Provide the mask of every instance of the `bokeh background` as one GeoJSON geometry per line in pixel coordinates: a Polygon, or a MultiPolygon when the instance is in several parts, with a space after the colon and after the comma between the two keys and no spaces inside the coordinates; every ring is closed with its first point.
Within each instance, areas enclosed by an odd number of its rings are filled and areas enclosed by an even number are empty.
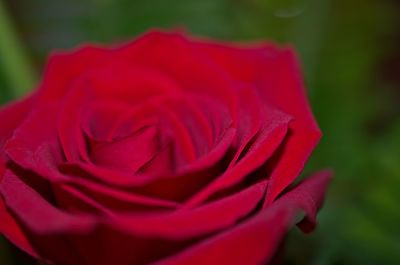
{"type": "MultiPolygon", "coordinates": [[[[152,27],[165,28],[183,27],[193,34],[227,40],[252,40],[269,39],[281,43],[292,43],[297,49],[301,57],[310,100],[317,119],[324,133],[324,137],[305,170],[305,174],[323,167],[335,168],[336,175],[325,206],[320,215],[320,225],[315,234],[304,236],[294,228],[288,239],[286,264],[297,265],[345,265],[349,264],[400,265],[400,1],[390,0],[143,0],[0,0],[0,104],[21,96],[37,84],[47,55],[54,49],[68,49],[84,42],[113,43],[129,39],[152,27]]],[[[0,264],[31,264],[27,257],[1,239],[0,244],[0,264]]]]}

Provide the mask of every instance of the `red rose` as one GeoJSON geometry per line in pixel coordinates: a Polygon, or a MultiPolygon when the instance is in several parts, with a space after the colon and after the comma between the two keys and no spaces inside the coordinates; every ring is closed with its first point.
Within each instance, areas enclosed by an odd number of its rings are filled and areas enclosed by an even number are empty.
{"type": "Polygon", "coordinates": [[[303,211],[307,217],[299,224],[303,230],[310,231],[314,226],[316,213],[321,205],[329,178],[329,172],[320,173],[291,189],[286,189],[299,174],[321,135],[311,113],[303,90],[299,67],[292,49],[280,49],[270,44],[256,45],[248,48],[188,39],[181,34],[151,32],[124,46],[109,49],[87,46],[73,52],[51,56],[39,89],[27,98],[4,107],[0,112],[0,221],[0,232],[21,249],[49,264],[245,264],[258,264],[270,261],[298,213],[303,211]]]}

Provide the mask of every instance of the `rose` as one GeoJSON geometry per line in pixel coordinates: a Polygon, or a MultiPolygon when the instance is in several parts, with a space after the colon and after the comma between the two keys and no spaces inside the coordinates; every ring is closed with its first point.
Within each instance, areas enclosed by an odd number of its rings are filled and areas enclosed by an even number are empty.
{"type": "Polygon", "coordinates": [[[1,151],[0,176],[0,232],[21,249],[46,263],[55,264],[144,264],[156,262],[164,264],[257,264],[270,261],[298,213],[305,212],[306,218],[298,224],[307,233],[315,226],[315,214],[321,205],[329,176],[329,172],[322,172],[291,189],[286,189],[298,175],[321,135],[313,118],[304,94],[296,58],[291,48],[280,49],[271,44],[254,45],[247,47],[189,39],[182,34],[154,32],[146,34],[129,44],[110,49],[88,46],[73,52],[53,55],[50,59],[41,84],[36,92],[24,99],[4,107],[0,112],[0,145],[1,151]]]}
{"type": "Polygon", "coordinates": [[[2,123],[0,131],[1,160],[0,167],[2,201],[0,207],[1,232],[18,247],[47,263],[62,264],[141,264],[155,262],[166,264],[257,264],[270,261],[298,212],[305,211],[307,216],[299,225],[308,232],[314,227],[316,210],[320,207],[329,173],[321,173],[290,190],[283,192],[296,178],[320,136],[320,132],[311,114],[304,96],[297,62],[291,49],[279,49],[270,44],[244,48],[221,44],[190,40],[181,35],[152,32],[125,46],[109,49],[88,46],[71,53],[52,55],[41,85],[33,95],[3,108],[0,114],[2,123]]]}

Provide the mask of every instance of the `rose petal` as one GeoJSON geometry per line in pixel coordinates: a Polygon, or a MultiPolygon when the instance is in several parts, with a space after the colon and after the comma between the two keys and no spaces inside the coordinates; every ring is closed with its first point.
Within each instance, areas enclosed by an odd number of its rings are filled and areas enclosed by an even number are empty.
{"type": "MultiPolygon", "coordinates": [[[[25,118],[28,114],[31,109],[31,104],[32,106],[34,100],[34,96],[30,96],[22,100],[12,103],[9,105],[5,106],[0,109],[0,117],[2,124],[0,127],[0,150],[3,151],[3,150],[4,146],[9,139],[13,136],[14,131],[25,118]]],[[[5,168],[5,163],[7,158],[5,157],[3,152],[0,152],[0,179],[1,181],[2,174],[5,168]]]]}
{"type": "Polygon", "coordinates": [[[48,60],[43,78],[42,84],[39,87],[39,99],[41,102],[60,101],[64,99],[75,79],[81,75],[90,68],[102,65],[102,62],[106,61],[110,52],[109,50],[91,45],[87,45],[73,51],[65,52],[57,52],[51,55],[48,60]]]}
{"type": "Polygon", "coordinates": [[[108,221],[109,225],[124,233],[131,233],[137,235],[142,235],[148,237],[156,237],[167,238],[172,240],[183,239],[188,239],[205,235],[212,233],[235,224],[239,220],[245,217],[255,210],[258,204],[263,201],[267,185],[267,181],[263,181],[252,186],[236,194],[194,209],[181,209],[174,212],[157,213],[146,215],[124,214],[120,214],[113,217],[108,221]]]}
{"type": "Polygon", "coordinates": [[[79,183],[78,178],[81,182],[85,180],[94,180],[99,179],[104,180],[97,186],[107,186],[133,192],[145,196],[150,196],[162,201],[168,201],[172,200],[178,202],[194,193],[193,190],[197,190],[221,172],[218,163],[225,154],[232,142],[235,135],[235,129],[228,129],[220,142],[212,151],[202,158],[188,165],[177,175],[173,176],[151,177],[138,175],[134,176],[120,172],[87,164],[73,164],[69,163],[61,165],[61,171],[66,174],[75,176],[74,182],[79,183]]]}
{"type": "Polygon", "coordinates": [[[98,166],[104,166],[117,171],[124,171],[133,175],[135,173],[144,165],[157,155],[160,148],[157,138],[157,129],[154,127],[147,127],[136,132],[132,135],[107,143],[102,142],[92,143],[91,150],[91,160],[98,166]]]}
{"type": "Polygon", "coordinates": [[[62,146],[68,161],[72,162],[88,160],[84,136],[82,129],[82,122],[86,122],[85,113],[89,111],[94,102],[109,101],[115,101],[114,105],[128,106],[132,108],[139,103],[145,102],[150,98],[161,95],[166,92],[173,94],[179,92],[180,88],[170,79],[164,75],[151,69],[141,68],[120,60],[112,60],[105,66],[95,68],[88,71],[83,75],[76,79],[71,88],[63,103],[63,109],[60,117],[58,130],[62,146]]]}
{"type": "Polygon", "coordinates": [[[83,261],[73,252],[65,239],[59,237],[55,238],[44,236],[47,233],[58,233],[69,230],[72,234],[80,232],[85,233],[93,229],[93,221],[89,218],[77,215],[73,216],[54,208],[35,191],[24,183],[10,171],[6,171],[3,179],[0,183],[0,194],[4,197],[6,205],[15,215],[17,220],[25,227],[24,231],[24,235],[28,237],[33,246],[35,246],[34,250],[37,255],[43,258],[48,259],[59,264],[78,264],[83,261]]]}
{"type": "Polygon", "coordinates": [[[43,171],[48,167],[55,167],[56,164],[63,161],[62,152],[58,144],[56,130],[56,122],[59,111],[59,106],[52,104],[43,104],[39,106],[36,106],[15,131],[13,137],[7,141],[5,148],[5,152],[11,160],[21,167],[25,169],[33,170],[40,174],[43,171]],[[43,153],[40,152],[47,146],[48,146],[51,152],[43,153]],[[45,155],[44,159],[40,159],[40,154],[45,155]],[[42,125],[46,123],[46,127],[42,125]]]}
{"type": "Polygon", "coordinates": [[[306,98],[300,68],[295,53],[290,49],[281,52],[275,70],[276,76],[273,78],[264,76],[260,81],[264,87],[268,87],[273,86],[281,88],[281,91],[264,89],[264,95],[278,104],[281,109],[295,117],[294,121],[290,126],[291,135],[285,145],[285,149],[280,160],[275,166],[270,178],[271,184],[266,203],[270,203],[289,185],[293,182],[303,168],[305,163],[321,137],[321,132],[313,117],[306,98]]]}
{"type": "MultiPolygon", "coordinates": [[[[118,212],[128,212],[132,211],[143,212],[148,212],[169,209],[175,209],[180,205],[173,201],[143,195],[128,191],[115,189],[116,188],[100,184],[89,180],[79,179],[80,180],[69,181],[64,183],[60,183],[60,187],[57,187],[70,196],[76,197],[64,188],[72,189],[76,192],[89,197],[108,209],[118,212]]],[[[72,207],[76,207],[76,205],[69,202],[67,198],[63,199],[72,207]]]]}
{"type": "Polygon", "coordinates": [[[307,215],[306,219],[302,223],[312,227],[315,223],[316,212],[322,204],[324,198],[324,194],[330,178],[330,172],[322,172],[306,180],[297,187],[289,192],[251,219],[245,221],[241,224],[213,237],[206,239],[182,252],[168,258],[160,260],[159,264],[167,264],[171,265],[186,264],[230,264],[234,265],[249,264],[265,264],[272,258],[285,235],[292,224],[297,213],[304,209],[307,215]]]}
{"type": "Polygon", "coordinates": [[[270,44],[268,45],[256,45],[250,48],[244,49],[227,45],[204,43],[198,43],[198,48],[205,52],[214,60],[231,74],[231,78],[237,79],[254,84],[259,90],[264,99],[295,118],[290,127],[291,135],[285,145],[285,153],[277,163],[271,176],[271,184],[266,203],[271,203],[299,174],[311,152],[320,138],[321,133],[312,115],[306,98],[302,80],[301,73],[297,57],[292,49],[279,49],[270,44]]]}
{"type": "Polygon", "coordinates": [[[6,204],[7,204],[24,224],[28,226],[31,231],[35,231],[37,233],[55,233],[65,231],[85,232],[90,231],[90,227],[93,225],[91,220],[87,217],[76,215],[71,215],[56,209],[45,200],[34,190],[21,181],[15,174],[10,171],[6,171],[6,172],[0,186],[0,193],[4,196],[6,204]]]}
{"type": "Polygon", "coordinates": [[[36,258],[39,256],[34,249],[31,243],[28,239],[26,234],[9,212],[4,204],[3,199],[0,199],[0,221],[1,219],[0,228],[0,234],[2,234],[16,246],[24,251],[30,255],[36,258]]]}
{"type": "Polygon", "coordinates": [[[27,229],[28,234],[43,258],[67,264],[76,264],[84,260],[89,264],[109,264],[110,260],[122,264],[130,264],[134,261],[138,264],[146,264],[150,261],[162,256],[169,255],[173,253],[194,240],[193,237],[202,237],[212,232],[233,225],[240,219],[248,215],[264,199],[266,183],[260,183],[236,195],[194,210],[162,213],[142,216],[138,215],[119,215],[109,218],[102,218],[85,215],[73,214],[62,211],[49,204],[35,191],[29,187],[8,170],[0,186],[0,192],[5,198],[8,206],[27,229]],[[141,251],[129,251],[124,247],[128,242],[141,251]],[[108,246],[104,251],[100,251],[110,239],[114,243],[108,246]],[[146,254],[156,249],[158,254],[150,256],[146,254]],[[65,256],[74,254],[74,258],[65,256]],[[64,244],[71,241],[72,245],[64,244]],[[92,254],[98,251],[98,255],[92,254]]]}
{"type": "MultiPolygon", "coordinates": [[[[1,152],[0,159],[0,182],[6,169],[7,158],[4,155],[3,147],[7,140],[12,137],[12,135],[19,124],[26,116],[30,110],[35,96],[29,96],[19,101],[15,102],[0,109],[0,119],[2,123],[0,127],[0,148],[1,152]]],[[[2,198],[0,195],[0,233],[17,246],[36,258],[38,256],[19,225],[14,219],[5,206],[2,198]]]]}
{"type": "Polygon", "coordinates": [[[247,155],[235,165],[230,168],[222,175],[218,177],[206,187],[193,196],[187,201],[185,203],[185,207],[193,207],[202,203],[212,196],[215,193],[230,187],[242,181],[253,171],[259,167],[269,159],[273,155],[275,151],[281,144],[287,132],[287,128],[291,117],[279,112],[270,112],[263,120],[265,123],[260,131],[257,139],[253,144],[247,155]]]}
{"type": "Polygon", "coordinates": [[[183,89],[188,92],[203,94],[208,95],[221,101],[228,107],[235,122],[237,119],[236,110],[237,98],[232,87],[231,79],[222,71],[195,49],[192,42],[183,35],[175,33],[167,33],[156,31],[152,31],[140,37],[135,41],[116,49],[116,55],[141,65],[155,69],[168,75],[174,79],[179,85],[183,89]]]}
{"type": "Polygon", "coordinates": [[[121,208],[127,208],[128,204],[132,209],[137,208],[142,209],[146,207],[150,209],[176,207],[177,204],[163,200],[157,199],[112,189],[112,187],[97,184],[90,181],[90,179],[84,179],[60,172],[57,166],[63,162],[62,153],[58,144],[56,126],[56,118],[59,112],[57,105],[49,104],[46,105],[42,104],[29,114],[25,121],[21,124],[15,132],[12,139],[8,140],[5,151],[11,160],[23,168],[35,172],[41,178],[47,182],[50,181],[56,187],[60,185],[55,191],[62,191],[64,187],[63,184],[69,184],[84,190],[93,196],[101,203],[111,207],[111,205],[121,208]],[[49,126],[42,126],[43,122],[49,126]]]}

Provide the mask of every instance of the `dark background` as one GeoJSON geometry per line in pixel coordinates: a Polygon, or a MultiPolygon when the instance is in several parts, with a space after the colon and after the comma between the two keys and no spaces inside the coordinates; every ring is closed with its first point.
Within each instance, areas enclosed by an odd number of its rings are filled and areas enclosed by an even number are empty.
{"type": "MultiPolygon", "coordinates": [[[[324,133],[324,137],[304,172],[310,172],[323,167],[335,168],[336,175],[325,206],[319,217],[320,226],[312,236],[303,236],[295,229],[289,235],[287,264],[297,265],[400,264],[400,39],[400,2],[392,0],[149,0],[142,1],[128,0],[0,0],[0,99],[2,103],[22,95],[34,87],[40,76],[46,56],[51,50],[70,48],[85,42],[110,43],[127,40],[152,27],[184,27],[193,34],[228,40],[249,40],[270,39],[280,43],[293,43],[300,53],[304,68],[309,97],[316,117],[324,133]]],[[[0,264],[25,264],[25,258],[2,239],[0,247],[0,264]]]]}

